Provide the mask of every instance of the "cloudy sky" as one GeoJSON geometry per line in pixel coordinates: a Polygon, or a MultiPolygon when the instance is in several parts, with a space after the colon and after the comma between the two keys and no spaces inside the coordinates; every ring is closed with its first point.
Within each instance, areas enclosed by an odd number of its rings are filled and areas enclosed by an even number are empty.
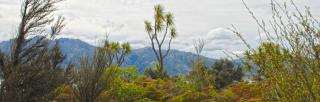
{"type": "MultiPolygon", "coordinates": [[[[130,42],[134,48],[142,48],[150,45],[147,34],[144,30],[144,20],[150,20],[153,16],[153,6],[156,4],[161,4],[165,6],[165,10],[173,13],[175,17],[175,21],[178,33],[178,38],[174,40],[172,48],[183,51],[193,52],[193,41],[197,39],[203,39],[206,43],[205,50],[203,55],[213,58],[219,58],[225,56],[221,50],[225,50],[231,52],[240,53],[246,49],[239,39],[231,32],[227,30],[233,24],[243,33],[245,38],[249,40],[249,42],[255,46],[258,41],[257,27],[240,0],[68,0],[59,4],[59,11],[55,14],[64,16],[67,22],[67,26],[59,37],[65,37],[79,39],[96,46],[99,40],[103,39],[107,31],[110,35],[111,40],[123,42],[130,42]]],[[[8,40],[14,36],[19,20],[19,11],[22,0],[0,0],[0,41],[8,40]]],[[[245,0],[259,18],[268,19],[271,15],[269,1],[271,0],[245,0]]],[[[320,11],[320,0],[296,0],[296,3],[302,7],[306,5],[310,6],[312,11],[316,17],[319,17],[320,11]]]]}

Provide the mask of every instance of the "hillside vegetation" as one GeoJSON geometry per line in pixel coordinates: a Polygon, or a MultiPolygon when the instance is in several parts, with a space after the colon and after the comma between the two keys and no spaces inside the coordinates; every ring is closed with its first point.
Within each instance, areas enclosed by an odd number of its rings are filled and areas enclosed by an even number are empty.
{"type": "Polygon", "coordinates": [[[259,28],[259,35],[268,37],[256,48],[252,48],[239,31],[233,26],[229,29],[242,40],[249,50],[244,55],[242,64],[229,59],[221,59],[213,61],[202,56],[203,49],[207,46],[203,40],[194,40],[194,46],[195,54],[191,55],[185,54],[178,55],[177,51],[173,50],[171,44],[179,34],[176,29],[174,13],[169,12],[161,5],[155,5],[153,19],[144,21],[146,34],[151,47],[146,50],[134,51],[129,42],[114,42],[107,38],[97,47],[88,46],[79,48],[75,44],[67,45],[64,41],[54,40],[61,32],[65,26],[67,21],[62,17],[53,16],[57,9],[55,5],[64,0],[24,0],[21,6],[21,17],[16,36],[0,53],[0,68],[1,72],[0,97],[0,102],[269,102],[316,102],[320,101],[320,23],[312,14],[308,8],[304,10],[299,9],[293,1],[282,4],[275,0],[271,0],[272,19],[267,21],[259,20],[244,1],[244,4],[259,28]],[[72,48],[79,49],[82,53],[63,54],[66,46],[73,46],[72,48]],[[175,64],[188,61],[182,61],[181,57],[191,58],[189,66],[180,66],[175,64]],[[133,56],[143,57],[142,53],[153,54],[140,61],[133,56]],[[78,56],[76,60],[71,60],[69,56],[78,56]],[[141,65],[148,60],[153,60],[147,65],[141,65]],[[126,63],[139,63],[141,66],[126,64],[126,63]],[[244,80],[244,76],[250,73],[249,77],[244,80]],[[89,52],[84,56],[80,56],[83,52],[89,52]],[[188,70],[178,69],[188,67],[188,70]],[[174,72],[181,72],[181,75],[174,72]]]}

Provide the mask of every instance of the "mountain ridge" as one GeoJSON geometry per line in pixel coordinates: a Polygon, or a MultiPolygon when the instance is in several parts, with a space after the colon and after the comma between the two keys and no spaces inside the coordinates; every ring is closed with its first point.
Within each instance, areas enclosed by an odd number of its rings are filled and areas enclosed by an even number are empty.
{"type": "MultiPolygon", "coordinates": [[[[94,54],[96,46],[91,45],[83,41],[78,39],[64,38],[60,38],[58,39],[54,39],[49,45],[49,46],[53,46],[57,41],[60,46],[61,46],[61,50],[63,54],[67,55],[67,57],[64,63],[75,62],[80,62],[81,57],[84,57],[91,56],[94,54]]],[[[171,50],[165,61],[165,67],[169,75],[177,75],[186,74],[191,70],[192,66],[192,61],[196,56],[197,55],[190,52],[186,52],[173,49],[174,50],[171,50]]],[[[134,49],[127,57],[125,61],[124,66],[134,66],[138,67],[140,73],[144,72],[145,69],[153,67],[157,62],[154,54],[151,47],[146,47],[144,48],[134,49]]],[[[10,51],[11,40],[7,40],[9,41],[4,41],[0,42],[0,50],[6,53],[9,53],[10,51]]],[[[213,64],[216,60],[217,59],[212,59],[208,57],[202,56],[202,58],[206,60],[206,62],[209,66],[213,64]]]]}

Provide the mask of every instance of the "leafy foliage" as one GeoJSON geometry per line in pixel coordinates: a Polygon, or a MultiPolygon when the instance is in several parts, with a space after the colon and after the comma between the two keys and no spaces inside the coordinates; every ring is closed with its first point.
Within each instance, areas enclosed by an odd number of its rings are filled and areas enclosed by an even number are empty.
{"type": "Polygon", "coordinates": [[[154,79],[160,78],[164,79],[165,78],[169,78],[169,76],[167,75],[166,71],[161,68],[160,64],[158,64],[154,67],[156,68],[150,68],[146,69],[144,73],[148,76],[154,79]]]}
{"type": "Polygon", "coordinates": [[[218,61],[212,66],[212,70],[211,68],[210,73],[211,74],[215,75],[215,86],[220,89],[225,87],[230,84],[231,84],[235,81],[241,81],[244,74],[242,70],[243,68],[239,66],[241,65],[235,66],[235,64],[229,60],[225,59],[222,59],[218,61]]]}
{"type": "MultiPolygon", "coordinates": [[[[267,41],[262,42],[260,46],[255,50],[252,49],[246,53],[247,61],[247,65],[252,68],[256,67],[258,71],[256,78],[259,83],[265,83],[260,86],[265,86],[264,84],[269,86],[269,90],[264,92],[263,100],[268,101],[310,101],[314,102],[320,100],[319,95],[319,68],[319,42],[319,22],[313,17],[308,8],[303,12],[297,7],[293,1],[289,1],[292,5],[288,6],[286,1],[283,5],[274,0],[271,0],[271,4],[273,15],[270,23],[271,31],[268,28],[264,21],[260,22],[254,15],[252,11],[246,6],[259,27],[267,37],[267,41]],[[288,10],[291,6],[295,11],[288,10]],[[275,37],[271,37],[271,33],[275,35],[275,37]]],[[[233,31],[240,36],[242,35],[235,30],[233,31]]],[[[244,41],[243,37],[239,37],[244,41]]]]}

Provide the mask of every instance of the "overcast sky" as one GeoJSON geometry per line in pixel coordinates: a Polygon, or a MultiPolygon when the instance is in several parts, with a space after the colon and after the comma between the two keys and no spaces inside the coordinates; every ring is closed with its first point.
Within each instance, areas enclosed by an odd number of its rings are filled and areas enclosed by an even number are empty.
{"type": "MultiPolygon", "coordinates": [[[[179,50],[184,51],[193,52],[193,41],[197,39],[203,39],[206,43],[204,55],[213,58],[219,58],[225,56],[220,50],[226,50],[231,52],[240,53],[246,49],[239,39],[234,34],[226,29],[233,24],[244,34],[245,38],[249,40],[251,44],[255,45],[258,41],[257,27],[240,0],[68,0],[59,4],[59,11],[55,14],[64,16],[67,22],[67,26],[59,37],[64,37],[80,39],[96,46],[97,42],[105,37],[106,32],[109,32],[111,40],[123,42],[130,42],[134,48],[138,48],[145,47],[150,45],[147,34],[144,30],[144,20],[151,20],[153,16],[153,6],[156,4],[161,4],[165,6],[165,10],[173,13],[175,17],[175,21],[178,33],[178,38],[173,41],[173,48],[179,50]]],[[[0,0],[0,41],[8,40],[14,36],[19,20],[19,11],[22,0],[0,0]]],[[[271,16],[269,0],[245,0],[259,18],[266,19],[271,16]]],[[[319,18],[320,10],[320,0],[295,0],[302,7],[306,5],[310,6],[312,11],[317,18],[319,18]]]]}

